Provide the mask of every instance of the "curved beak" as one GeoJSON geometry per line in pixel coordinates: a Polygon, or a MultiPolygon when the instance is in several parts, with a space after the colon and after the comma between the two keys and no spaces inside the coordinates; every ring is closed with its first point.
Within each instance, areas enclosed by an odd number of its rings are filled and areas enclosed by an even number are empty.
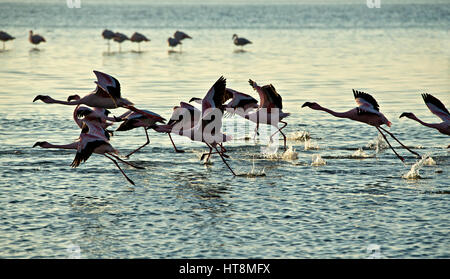
{"type": "Polygon", "coordinates": [[[308,107],[312,104],[309,102],[305,102],[302,106],[302,108],[307,106],[308,107]]]}

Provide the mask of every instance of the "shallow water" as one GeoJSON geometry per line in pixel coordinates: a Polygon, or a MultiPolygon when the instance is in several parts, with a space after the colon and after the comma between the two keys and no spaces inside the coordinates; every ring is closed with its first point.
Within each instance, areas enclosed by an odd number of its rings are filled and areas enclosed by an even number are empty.
{"type": "MultiPolygon", "coordinates": [[[[382,4],[381,9],[368,9],[364,3],[306,5],[287,3],[279,5],[259,1],[251,4],[211,5],[193,2],[183,5],[146,4],[139,1],[131,5],[82,0],[82,9],[69,9],[62,4],[50,1],[44,4],[0,3],[0,26],[18,39],[6,44],[6,51],[0,52],[0,141],[0,211],[0,258],[65,258],[71,245],[79,246],[81,258],[212,258],[366,258],[369,244],[380,245],[382,256],[388,258],[433,258],[450,256],[449,226],[450,157],[449,138],[408,119],[397,119],[402,112],[411,111],[426,122],[438,122],[423,103],[420,93],[430,92],[450,107],[449,50],[450,5],[382,4]],[[174,142],[187,153],[176,155],[167,136],[150,131],[150,144],[129,160],[147,169],[141,170],[123,166],[124,171],[137,183],[133,189],[108,159],[95,155],[77,169],[69,168],[75,152],[31,148],[34,142],[44,140],[55,143],[70,143],[78,137],[79,130],[71,118],[73,107],[32,103],[35,94],[47,94],[61,100],[74,93],[83,95],[95,88],[93,69],[111,74],[121,81],[123,95],[133,101],[139,108],[148,109],[168,118],[173,106],[192,97],[202,97],[219,76],[224,75],[230,88],[258,96],[247,84],[249,77],[261,84],[272,83],[283,98],[283,110],[291,113],[285,132],[296,155],[283,158],[281,149],[273,159],[265,155],[268,145],[265,127],[261,127],[261,136],[253,140],[254,125],[236,117],[224,119],[224,130],[237,139],[228,144],[229,164],[240,175],[233,178],[219,157],[212,155],[212,164],[205,164],[198,159],[207,146],[174,135],[174,142]],[[340,112],[355,107],[351,88],[370,92],[377,100],[382,111],[393,124],[390,130],[415,151],[432,157],[436,165],[423,164],[419,179],[409,180],[401,178],[419,160],[403,149],[396,148],[406,159],[406,166],[388,149],[368,148],[377,136],[376,129],[353,121],[338,119],[324,113],[300,107],[306,101],[315,101],[340,112]],[[105,27],[131,35],[135,30],[148,36],[152,42],[141,45],[142,53],[136,53],[137,47],[129,42],[122,43],[122,52],[112,43],[110,53],[100,34],[105,27]],[[168,53],[166,39],[178,28],[195,38],[183,43],[183,53],[168,53]],[[31,27],[49,41],[33,50],[26,38],[31,27]],[[254,42],[243,51],[237,51],[231,40],[234,32],[254,42]],[[305,143],[299,137],[305,130],[319,149],[305,149],[305,143]],[[311,166],[311,157],[316,154],[326,161],[325,165],[311,166]],[[367,158],[353,157],[360,147],[367,158]]],[[[141,128],[126,132],[116,132],[110,143],[125,155],[145,142],[145,133],[141,128]]],[[[112,114],[119,115],[125,111],[117,108],[112,114]]]]}

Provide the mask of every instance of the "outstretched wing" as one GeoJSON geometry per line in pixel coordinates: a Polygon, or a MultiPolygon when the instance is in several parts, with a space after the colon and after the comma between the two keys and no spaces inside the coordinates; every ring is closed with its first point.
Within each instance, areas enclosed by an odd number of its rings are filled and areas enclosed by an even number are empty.
{"type": "Polygon", "coordinates": [[[222,108],[222,104],[226,101],[227,96],[225,93],[226,84],[226,80],[222,75],[214,84],[207,93],[205,97],[203,98],[202,103],[202,115],[209,108],[222,108]]]}
{"type": "Polygon", "coordinates": [[[440,118],[444,121],[450,121],[450,114],[449,112],[442,102],[438,99],[430,94],[426,93],[425,92],[422,96],[424,100],[425,103],[431,112],[440,118]]]}
{"type": "Polygon", "coordinates": [[[70,166],[74,168],[78,167],[81,163],[86,161],[92,154],[96,148],[104,144],[105,143],[104,141],[99,139],[97,140],[87,140],[83,139],[78,143],[78,147],[76,155],[73,161],[70,166]]]}
{"type": "Polygon", "coordinates": [[[277,92],[273,85],[271,84],[260,87],[254,82],[250,78],[249,83],[253,88],[253,89],[257,91],[260,97],[260,103],[259,107],[262,108],[277,108],[282,109],[282,98],[277,92]]]}
{"type": "Polygon", "coordinates": [[[371,108],[377,111],[379,111],[379,106],[377,102],[370,94],[352,89],[354,94],[355,100],[358,106],[362,108],[371,108]]]}
{"type": "Polygon", "coordinates": [[[95,76],[96,74],[97,79],[96,83],[98,88],[97,87],[96,94],[100,94],[100,97],[105,97],[105,93],[107,94],[114,99],[118,99],[121,98],[121,87],[119,81],[115,78],[107,74],[97,71],[94,70],[95,76]]]}

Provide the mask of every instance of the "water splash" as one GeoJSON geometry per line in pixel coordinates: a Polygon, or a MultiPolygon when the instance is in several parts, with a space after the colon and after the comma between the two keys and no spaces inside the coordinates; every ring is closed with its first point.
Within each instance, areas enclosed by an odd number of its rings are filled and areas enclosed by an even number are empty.
{"type": "Polygon", "coordinates": [[[292,133],[287,136],[287,140],[294,141],[303,141],[310,140],[310,133],[306,131],[298,131],[293,133],[292,133]]]}
{"type": "Polygon", "coordinates": [[[309,139],[307,140],[305,140],[304,145],[304,149],[305,151],[310,150],[318,150],[319,148],[318,144],[314,142],[313,142],[309,139]]]}
{"type": "Polygon", "coordinates": [[[367,158],[372,156],[367,154],[366,154],[362,148],[359,148],[359,149],[355,151],[352,155],[352,157],[359,158],[367,158]]]}
{"type": "Polygon", "coordinates": [[[430,156],[429,158],[429,154],[426,154],[422,156],[422,158],[413,165],[412,165],[410,170],[405,174],[402,177],[402,178],[407,179],[421,179],[419,172],[423,165],[427,165],[427,162],[430,163],[431,161],[435,163],[433,159],[430,156]]]}
{"type": "Polygon", "coordinates": [[[365,146],[368,148],[373,149],[377,152],[375,153],[379,153],[380,150],[385,149],[389,147],[381,134],[377,134],[379,135],[372,140],[365,146]]]}
{"type": "Polygon", "coordinates": [[[316,154],[312,155],[312,161],[311,166],[319,166],[326,165],[326,161],[323,159],[322,158],[319,154],[316,154]]]}
{"type": "Polygon", "coordinates": [[[255,160],[253,159],[252,169],[244,176],[249,177],[257,177],[266,176],[265,171],[264,167],[262,170],[258,171],[256,170],[255,165],[255,160]]]}
{"type": "Polygon", "coordinates": [[[282,159],[285,160],[297,160],[298,158],[298,154],[292,146],[288,146],[290,147],[282,154],[282,159]]]}
{"type": "Polygon", "coordinates": [[[432,157],[429,157],[425,160],[424,165],[431,166],[436,165],[436,163],[432,157]]]}

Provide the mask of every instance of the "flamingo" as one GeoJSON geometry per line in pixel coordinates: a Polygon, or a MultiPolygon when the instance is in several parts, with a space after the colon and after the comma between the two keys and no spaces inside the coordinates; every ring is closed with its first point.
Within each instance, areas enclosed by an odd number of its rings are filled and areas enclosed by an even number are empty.
{"type": "Polygon", "coordinates": [[[244,46],[248,44],[252,44],[252,42],[248,40],[247,39],[242,37],[238,37],[238,35],[237,34],[233,34],[232,38],[235,45],[237,46],[241,46],[241,49],[243,49],[243,45],[244,46]]]}
{"type": "MultiPolygon", "coordinates": [[[[176,106],[173,108],[173,112],[171,117],[166,125],[161,125],[152,128],[158,132],[164,132],[168,130],[172,130],[176,128],[181,127],[180,133],[182,133],[182,129],[188,129],[192,128],[197,124],[199,119],[200,119],[201,111],[189,104],[184,102],[180,102],[180,106],[176,106]]],[[[178,149],[174,143],[170,132],[167,132],[168,135],[174,148],[175,152],[179,153],[183,153],[186,151],[178,149]]]]}
{"type": "MultiPolygon", "coordinates": [[[[255,112],[245,113],[247,112],[242,113],[242,110],[236,110],[236,113],[244,118],[256,123],[255,136],[258,134],[259,124],[265,124],[274,126],[278,130],[270,136],[271,142],[273,137],[276,133],[280,132],[283,137],[284,141],[284,149],[287,150],[286,141],[286,137],[282,130],[287,126],[287,122],[283,121],[282,120],[290,115],[290,113],[284,113],[282,110],[282,97],[278,94],[276,90],[272,84],[261,86],[263,87],[258,86],[253,80],[249,79],[249,84],[254,90],[258,92],[260,99],[260,104],[255,112]],[[273,116],[277,117],[279,121],[272,123],[273,116]],[[284,125],[280,128],[278,128],[278,123],[283,123],[284,125]]],[[[251,100],[248,104],[251,105],[246,109],[255,107],[255,102],[251,100]]]]}
{"type": "Polygon", "coordinates": [[[223,103],[227,98],[225,89],[226,85],[226,80],[222,75],[210,89],[202,100],[202,117],[195,126],[189,129],[179,129],[174,126],[169,125],[159,126],[154,129],[160,132],[173,133],[191,138],[191,140],[205,143],[210,149],[208,154],[207,161],[210,158],[213,148],[217,151],[213,154],[219,154],[222,160],[234,176],[237,176],[226,161],[224,157],[226,151],[223,147],[221,151],[217,150],[217,145],[221,146],[221,143],[232,140],[231,136],[223,134],[220,130],[222,122],[221,121],[221,117],[217,117],[215,113],[219,112],[223,113],[224,107],[223,103]],[[213,122],[216,124],[211,131],[204,130],[213,122]]]}
{"type": "Polygon", "coordinates": [[[182,40],[187,38],[189,39],[192,39],[192,37],[181,31],[178,31],[178,30],[174,33],[173,37],[179,41],[183,41],[182,40]]]}
{"type": "Polygon", "coordinates": [[[108,109],[112,109],[120,107],[123,107],[131,110],[148,116],[149,117],[153,117],[153,115],[149,114],[134,107],[132,102],[126,99],[121,97],[121,87],[119,81],[115,78],[107,74],[95,70],[93,71],[97,78],[96,82],[97,86],[95,90],[91,93],[85,96],[80,99],[64,101],[54,99],[49,96],[43,95],[38,95],[34,98],[33,102],[40,100],[46,103],[51,104],[76,105],[83,104],[91,107],[95,107],[108,109]]]}
{"type": "MultiPolygon", "coordinates": [[[[441,101],[432,95],[426,93],[421,95],[426,105],[432,113],[439,117],[443,122],[430,124],[431,123],[426,123],[416,117],[413,113],[407,112],[402,113],[399,118],[406,117],[416,121],[423,125],[427,127],[433,128],[437,130],[441,133],[446,135],[450,135],[450,113],[441,101]]],[[[450,144],[449,147],[450,149],[450,144]]]]}
{"type": "Polygon", "coordinates": [[[167,41],[168,41],[168,45],[173,48],[174,48],[178,45],[180,45],[180,53],[181,51],[181,45],[182,45],[181,41],[175,38],[169,37],[167,41]]]}
{"type": "Polygon", "coordinates": [[[369,94],[364,92],[358,91],[353,89],[354,98],[358,106],[346,112],[336,112],[329,109],[325,108],[314,102],[305,102],[301,107],[310,107],[311,109],[324,111],[336,117],[349,119],[357,121],[362,122],[375,127],[387,142],[389,146],[400,160],[403,162],[404,158],[398,154],[388,141],[386,137],[381,130],[385,131],[387,133],[403,147],[412,153],[420,158],[421,156],[417,153],[411,150],[400,142],[392,133],[380,126],[382,125],[386,125],[390,128],[392,124],[379,110],[379,106],[376,100],[369,94]]]}
{"type": "Polygon", "coordinates": [[[108,53],[110,50],[110,40],[114,38],[115,34],[116,33],[112,31],[107,29],[104,29],[102,33],[102,37],[107,40],[108,48],[108,53]]]}
{"type": "Polygon", "coordinates": [[[0,31],[0,39],[3,43],[3,50],[5,50],[5,42],[10,40],[14,40],[16,38],[12,36],[6,32],[2,31],[0,31]]]}
{"type": "Polygon", "coordinates": [[[45,38],[38,34],[33,34],[33,32],[31,29],[29,32],[29,42],[35,45],[37,45],[42,42],[46,42],[45,38]]]}
{"type": "Polygon", "coordinates": [[[131,185],[136,185],[124,172],[120,167],[114,158],[126,164],[139,169],[143,169],[143,167],[136,166],[123,160],[118,157],[118,151],[112,147],[104,133],[100,132],[102,129],[94,123],[86,120],[83,121],[82,131],[77,141],[69,144],[61,145],[57,145],[49,143],[46,141],[42,141],[36,142],[33,146],[33,148],[37,146],[44,148],[71,149],[76,149],[77,151],[76,155],[70,166],[74,168],[78,167],[83,162],[87,161],[93,153],[103,155],[114,163],[127,180],[131,185]]]}
{"type": "Polygon", "coordinates": [[[146,135],[147,140],[144,144],[127,155],[126,156],[127,158],[136,152],[150,143],[150,142],[147,130],[154,127],[157,122],[164,123],[165,119],[158,114],[147,110],[142,110],[153,117],[149,117],[146,115],[141,114],[130,110],[126,112],[118,118],[125,120],[115,131],[126,131],[134,129],[134,128],[143,127],[146,135]]]}
{"type": "Polygon", "coordinates": [[[116,32],[114,35],[113,40],[119,44],[119,53],[121,50],[121,43],[125,41],[126,40],[130,40],[126,35],[122,33],[116,32]]]}
{"type": "Polygon", "coordinates": [[[142,51],[140,49],[140,43],[144,41],[145,42],[151,41],[148,38],[141,34],[137,32],[136,32],[131,36],[130,41],[133,42],[137,42],[138,44],[138,52],[142,51]]]}

